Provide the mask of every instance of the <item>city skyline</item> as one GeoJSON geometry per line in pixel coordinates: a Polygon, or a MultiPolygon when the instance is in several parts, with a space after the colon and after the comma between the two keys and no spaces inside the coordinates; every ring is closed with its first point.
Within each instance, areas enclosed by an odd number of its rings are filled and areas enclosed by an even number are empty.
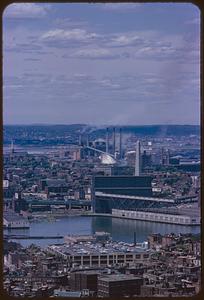
{"type": "Polygon", "coordinates": [[[3,101],[4,124],[89,124],[93,126],[109,125],[130,125],[185,124],[200,125],[200,11],[194,4],[164,4],[159,3],[149,4],[145,3],[137,4],[57,4],[25,3],[23,4],[11,4],[4,10],[3,19],[3,101]]]}

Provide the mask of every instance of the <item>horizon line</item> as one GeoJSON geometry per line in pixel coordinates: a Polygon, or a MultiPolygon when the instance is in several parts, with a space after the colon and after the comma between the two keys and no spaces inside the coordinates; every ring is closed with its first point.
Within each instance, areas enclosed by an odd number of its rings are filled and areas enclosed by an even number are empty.
{"type": "Polygon", "coordinates": [[[159,124],[160,123],[154,124],[98,124],[80,123],[15,123],[11,124],[7,123],[8,124],[3,124],[3,128],[5,126],[43,126],[71,126],[73,125],[88,126],[98,127],[121,126],[125,127],[130,126],[201,126],[201,124],[188,124],[190,123],[180,124],[175,123],[173,124],[167,124],[163,123],[159,124]]]}

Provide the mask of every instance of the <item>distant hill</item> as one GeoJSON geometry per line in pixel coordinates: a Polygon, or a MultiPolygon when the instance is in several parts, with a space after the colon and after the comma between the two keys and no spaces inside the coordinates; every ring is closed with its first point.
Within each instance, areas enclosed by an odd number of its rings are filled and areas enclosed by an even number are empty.
{"type": "Polygon", "coordinates": [[[123,127],[123,131],[125,132],[134,133],[139,135],[143,135],[162,136],[182,136],[195,135],[199,135],[200,133],[200,126],[196,125],[147,125],[145,126],[127,126],[123,127]]]}
{"type": "Polygon", "coordinates": [[[78,143],[79,135],[80,133],[84,135],[88,134],[90,138],[94,139],[100,137],[105,137],[107,127],[111,129],[115,127],[117,132],[121,127],[123,133],[134,134],[138,136],[166,137],[175,136],[179,136],[200,135],[200,126],[196,125],[156,125],[134,126],[135,125],[128,126],[94,126],[82,124],[60,125],[50,125],[37,124],[33,125],[4,125],[3,132],[3,140],[4,144],[10,144],[12,139],[16,144],[21,145],[37,145],[41,146],[50,145],[54,145],[73,144],[78,143]]]}

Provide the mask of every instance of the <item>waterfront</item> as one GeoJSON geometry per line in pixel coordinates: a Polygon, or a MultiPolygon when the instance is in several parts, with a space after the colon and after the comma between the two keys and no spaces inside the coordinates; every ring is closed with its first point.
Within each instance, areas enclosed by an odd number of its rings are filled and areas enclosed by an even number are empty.
{"type": "MultiPolygon", "coordinates": [[[[113,239],[116,241],[133,242],[134,236],[134,232],[136,232],[136,238],[138,242],[142,242],[147,240],[148,235],[155,233],[159,233],[163,234],[170,233],[174,232],[175,234],[184,233],[200,233],[200,226],[192,226],[194,227],[158,223],[124,219],[115,218],[107,217],[95,217],[89,216],[85,217],[81,216],[71,216],[73,217],[59,218],[54,221],[50,221],[43,219],[38,222],[34,222],[30,224],[30,229],[15,229],[8,231],[9,230],[4,230],[5,233],[13,234],[32,235],[34,236],[39,235],[51,236],[56,235],[64,235],[75,234],[79,235],[92,234],[97,231],[104,231],[109,232],[113,239]]],[[[26,240],[19,240],[15,240],[20,243],[24,246],[27,246],[33,243],[41,246],[45,246],[49,244],[58,243],[63,243],[63,239],[58,239],[34,240],[30,239],[26,240]]]]}

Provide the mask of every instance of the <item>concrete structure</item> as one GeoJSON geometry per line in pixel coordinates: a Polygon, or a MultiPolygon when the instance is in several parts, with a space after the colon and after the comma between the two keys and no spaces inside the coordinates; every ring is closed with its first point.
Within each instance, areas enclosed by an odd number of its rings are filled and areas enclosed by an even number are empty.
{"type": "Polygon", "coordinates": [[[88,271],[84,271],[74,272],[70,274],[70,286],[71,290],[76,291],[80,291],[86,289],[90,290],[88,291],[93,291],[97,292],[97,280],[99,272],[92,270],[86,270],[88,271]]]}
{"type": "Polygon", "coordinates": [[[73,235],[68,235],[64,237],[65,244],[66,243],[70,244],[72,243],[87,242],[92,242],[96,239],[93,236],[89,235],[77,235],[79,236],[73,235]]]}
{"type": "Polygon", "coordinates": [[[93,211],[97,213],[111,213],[112,208],[119,208],[119,209],[124,207],[124,199],[128,208],[135,207],[134,201],[131,202],[129,198],[120,199],[116,200],[111,195],[122,195],[145,197],[152,197],[152,187],[151,185],[152,177],[144,176],[95,176],[93,179],[93,211]],[[103,197],[105,193],[111,196],[103,197]]]}
{"type": "Polygon", "coordinates": [[[122,265],[127,264],[140,263],[149,261],[151,254],[151,250],[149,253],[149,250],[144,248],[135,246],[134,244],[130,244],[122,242],[110,242],[106,243],[88,242],[75,243],[60,245],[51,245],[46,248],[46,251],[53,254],[57,257],[61,257],[67,260],[68,264],[73,267],[81,266],[84,267],[104,267],[113,265],[117,264],[122,265]]]}
{"type": "Polygon", "coordinates": [[[120,127],[119,134],[119,151],[120,159],[122,159],[122,130],[120,127]]]}
{"type": "Polygon", "coordinates": [[[180,214],[174,214],[168,213],[168,209],[166,213],[157,212],[153,212],[146,210],[147,211],[141,210],[134,211],[132,210],[126,210],[112,209],[112,215],[116,217],[124,217],[122,218],[141,220],[148,221],[166,223],[184,225],[200,225],[200,219],[199,217],[191,216],[180,214]]]}
{"type": "Polygon", "coordinates": [[[107,128],[106,131],[106,153],[109,153],[109,128],[107,128]]]}
{"type": "Polygon", "coordinates": [[[113,274],[113,275],[104,276],[100,276],[98,279],[98,292],[97,296],[100,297],[122,297],[129,296],[140,295],[141,287],[143,283],[143,279],[140,277],[138,277],[130,275],[117,274],[113,274]]]}
{"type": "Polygon", "coordinates": [[[136,150],[135,165],[135,176],[140,176],[141,172],[141,150],[140,141],[138,140],[136,144],[136,150]]]}
{"type": "Polygon", "coordinates": [[[115,159],[110,156],[109,154],[103,153],[100,155],[101,161],[101,163],[107,165],[112,165],[116,163],[115,159]]]}
{"type": "Polygon", "coordinates": [[[115,155],[116,147],[115,149],[116,141],[115,130],[115,126],[113,129],[113,153],[114,157],[115,155]]]}
{"type": "Polygon", "coordinates": [[[11,229],[14,228],[18,229],[25,228],[29,228],[30,226],[29,221],[25,218],[18,215],[11,211],[5,211],[3,215],[3,226],[4,226],[11,229]]]}
{"type": "Polygon", "coordinates": [[[71,291],[61,290],[60,289],[56,290],[58,289],[54,290],[54,292],[53,297],[57,297],[57,298],[61,297],[66,298],[81,298],[81,294],[83,294],[79,291],[73,291],[75,292],[71,291]]]}
{"type": "Polygon", "coordinates": [[[93,152],[95,153],[99,153],[100,155],[101,162],[104,164],[115,164],[116,162],[115,158],[114,160],[114,155],[107,153],[99,149],[95,148],[88,146],[90,147],[85,147],[89,150],[95,151],[93,152]]]}

